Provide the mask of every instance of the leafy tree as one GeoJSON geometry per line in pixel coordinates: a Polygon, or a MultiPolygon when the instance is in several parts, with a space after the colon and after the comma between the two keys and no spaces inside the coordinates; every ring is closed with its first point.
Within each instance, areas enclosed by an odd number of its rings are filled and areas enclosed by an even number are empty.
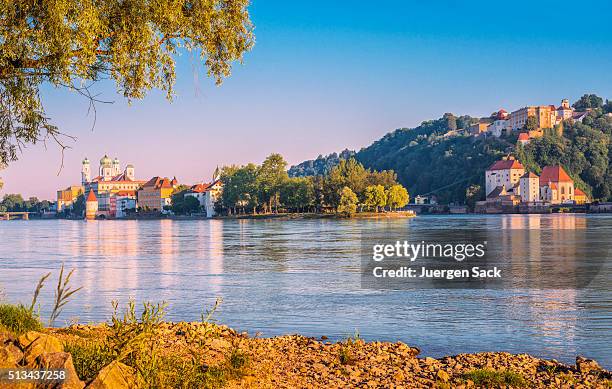
{"type": "Polygon", "coordinates": [[[536,116],[528,116],[527,120],[525,124],[525,129],[528,131],[534,131],[538,129],[539,127],[538,120],[536,116]]]}
{"type": "Polygon", "coordinates": [[[371,185],[366,188],[365,193],[365,199],[364,204],[369,208],[375,208],[376,212],[378,212],[380,207],[384,207],[387,203],[387,195],[385,189],[382,185],[371,185]]]}
{"type": "Polygon", "coordinates": [[[476,203],[476,202],[481,200],[484,196],[484,191],[483,191],[481,186],[479,185],[470,185],[466,190],[466,204],[471,211],[474,211],[476,203]]]}
{"type": "Polygon", "coordinates": [[[75,200],[72,205],[72,214],[78,216],[76,217],[81,217],[84,215],[86,207],[86,199],[84,194],[79,194],[75,200]]]}
{"type": "MultiPolygon", "coordinates": [[[[612,101],[606,99],[606,103],[603,107],[604,112],[607,113],[612,113],[612,101]]],[[[1,190],[1,185],[0,188],[1,190]]]]}
{"type": "Polygon", "coordinates": [[[90,84],[106,77],[114,80],[120,93],[129,100],[143,98],[151,88],[161,88],[171,99],[175,77],[174,57],[182,47],[194,51],[201,58],[209,76],[213,77],[218,84],[230,74],[231,63],[242,59],[243,54],[251,48],[254,42],[251,24],[247,10],[248,0],[169,1],[136,0],[130,1],[52,0],[16,0],[1,2],[0,8],[0,103],[0,164],[17,159],[16,151],[20,146],[51,137],[61,145],[60,131],[47,117],[39,92],[43,83],[76,91],[95,102],[90,92],[90,84]]]}
{"type": "Polygon", "coordinates": [[[572,105],[576,111],[586,111],[587,109],[591,109],[602,108],[603,104],[603,99],[595,94],[584,94],[581,98],[572,105]]]}
{"type": "Polygon", "coordinates": [[[255,214],[256,209],[259,204],[258,199],[258,172],[259,168],[252,163],[247,165],[239,167],[235,166],[224,167],[221,172],[220,176],[223,184],[223,190],[221,198],[221,202],[222,206],[236,213],[236,208],[245,209],[248,205],[255,214]]]}
{"type": "Polygon", "coordinates": [[[5,194],[1,203],[4,209],[8,211],[18,212],[26,210],[24,198],[19,194],[5,194]]]}
{"type": "Polygon", "coordinates": [[[396,184],[391,187],[388,191],[387,196],[387,205],[393,210],[403,207],[407,205],[409,201],[409,196],[407,191],[402,185],[396,184]]]}
{"type": "Polygon", "coordinates": [[[306,208],[309,208],[315,204],[315,192],[313,180],[309,177],[294,177],[287,180],[281,194],[284,204],[291,209],[302,211],[306,208]]]}
{"type": "Polygon", "coordinates": [[[288,177],[286,169],[287,163],[281,155],[275,153],[266,158],[260,167],[257,176],[257,183],[259,190],[260,197],[264,203],[267,203],[267,211],[272,212],[272,204],[278,206],[280,192],[288,177]]]}
{"type": "Polygon", "coordinates": [[[353,158],[346,160],[340,160],[339,164],[332,169],[326,178],[325,189],[325,198],[327,203],[333,206],[337,206],[339,202],[340,193],[345,186],[350,188],[355,194],[362,195],[365,189],[368,184],[369,172],[358,162],[353,158]]]}
{"type": "Polygon", "coordinates": [[[358,200],[356,195],[350,188],[345,186],[340,193],[340,197],[339,204],[337,208],[338,212],[347,216],[351,216],[356,213],[358,200]]]}

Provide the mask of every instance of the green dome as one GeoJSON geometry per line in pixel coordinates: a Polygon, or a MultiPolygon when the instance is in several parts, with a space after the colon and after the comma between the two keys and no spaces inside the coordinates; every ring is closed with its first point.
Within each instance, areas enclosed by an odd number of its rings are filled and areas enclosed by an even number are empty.
{"type": "Polygon", "coordinates": [[[107,165],[112,164],[112,160],[106,155],[104,155],[104,156],[100,161],[100,165],[107,165]]]}

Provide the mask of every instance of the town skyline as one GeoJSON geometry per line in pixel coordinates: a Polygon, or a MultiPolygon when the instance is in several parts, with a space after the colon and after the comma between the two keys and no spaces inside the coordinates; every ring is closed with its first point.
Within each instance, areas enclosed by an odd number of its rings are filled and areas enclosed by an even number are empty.
{"type": "Polygon", "coordinates": [[[0,174],[4,181],[3,193],[15,193],[52,199],[56,189],[78,182],[80,161],[85,157],[92,159],[108,153],[137,164],[143,177],[178,175],[180,182],[197,182],[209,177],[217,165],[261,161],[272,152],[283,153],[290,165],[325,154],[364,147],[396,128],[414,126],[448,112],[484,117],[501,108],[511,111],[527,105],[558,104],[561,97],[574,101],[587,92],[606,97],[612,86],[608,73],[612,63],[612,28],[606,21],[611,5],[603,1],[588,19],[573,19],[572,28],[560,32],[533,21],[544,12],[552,19],[564,20],[567,11],[551,2],[533,5],[533,12],[506,25],[482,3],[397,4],[384,10],[353,4],[349,15],[343,5],[254,3],[250,8],[257,38],[255,48],[245,56],[244,65],[235,65],[231,76],[219,89],[201,73],[196,60],[187,53],[178,58],[176,97],[170,105],[158,90],[129,107],[122,97],[114,93],[112,82],[101,82],[94,87],[102,100],[114,100],[115,104],[97,104],[96,126],[92,132],[93,117],[87,115],[88,102],[78,95],[45,87],[43,93],[49,117],[66,133],[78,138],[65,153],[64,168],[58,177],[62,152],[51,142],[29,147],[0,174]]]}

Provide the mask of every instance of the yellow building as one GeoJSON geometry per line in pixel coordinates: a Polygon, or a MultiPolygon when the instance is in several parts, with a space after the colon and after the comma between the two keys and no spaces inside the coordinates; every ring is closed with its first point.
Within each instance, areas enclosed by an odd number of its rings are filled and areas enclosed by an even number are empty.
{"type": "Polygon", "coordinates": [[[70,186],[63,190],[57,191],[57,212],[62,212],[65,208],[73,206],[72,205],[79,195],[84,194],[84,186],[70,186]]]}
{"type": "Polygon", "coordinates": [[[146,211],[162,211],[164,206],[171,205],[171,196],[178,184],[176,178],[170,179],[166,177],[164,178],[156,176],[147,181],[138,191],[137,200],[139,208],[146,211]]]}
{"type": "Polygon", "coordinates": [[[508,118],[507,124],[507,128],[511,130],[519,130],[525,128],[528,117],[536,117],[538,128],[539,130],[547,128],[554,128],[557,121],[557,111],[555,105],[546,105],[544,106],[531,106],[525,107],[511,113],[508,118]]]}

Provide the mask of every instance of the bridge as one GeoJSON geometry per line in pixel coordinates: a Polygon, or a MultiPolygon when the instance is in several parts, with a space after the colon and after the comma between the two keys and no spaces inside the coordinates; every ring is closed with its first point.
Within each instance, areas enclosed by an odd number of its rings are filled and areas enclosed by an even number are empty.
{"type": "Polygon", "coordinates": [[[16,219],[29,220],[29,216],[30,212],[0,212],[0,220],[11,220],[16,219]]]}

